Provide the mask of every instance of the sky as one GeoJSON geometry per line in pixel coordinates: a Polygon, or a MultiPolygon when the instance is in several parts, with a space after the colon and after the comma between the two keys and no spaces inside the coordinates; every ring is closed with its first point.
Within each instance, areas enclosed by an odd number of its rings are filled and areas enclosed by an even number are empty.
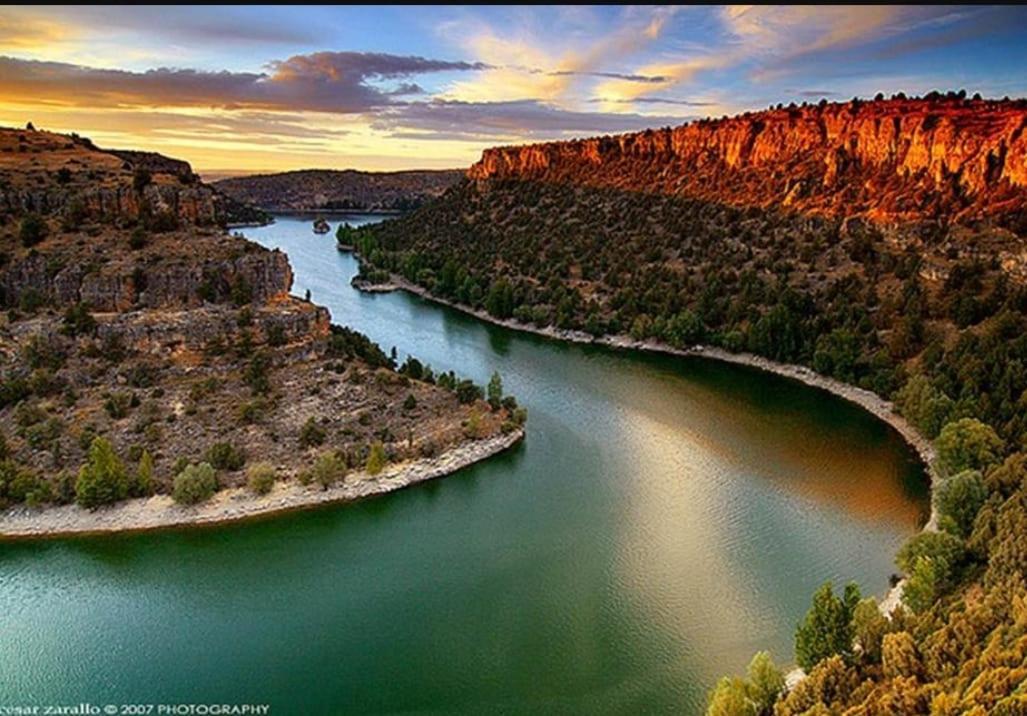
{"type": "Polygon", "coordinates": [[[0,6],[0,126],[22,126],[29,120],[40,128],[86,135],[101,146],[153,150],[190,161],[200,173],[246,173],[316,167],[376,170],[467,167],[489,146],[589,136],[671,125],[784,103],[958,89],[993,97],[1027,95],[1027,9],[1013,6],[489,6],[294,6],[125,7],[121,6],[0,6]]]}

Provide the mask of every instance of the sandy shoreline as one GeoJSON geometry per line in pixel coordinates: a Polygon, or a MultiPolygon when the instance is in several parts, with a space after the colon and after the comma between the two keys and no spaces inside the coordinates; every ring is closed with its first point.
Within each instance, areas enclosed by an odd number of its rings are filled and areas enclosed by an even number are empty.
{"type": "Polygon", "coordinates": [[[525,436],[522,428],[507,434],[470,442],[451,449],[439,456],[390,465],[379,475],[372,477],[363,472],[351,473],[345,481],[326,490],[313,486],[304,486],[291,479],[278,482],[268,495],[258,496],[243,487],[219,491],[208,501],[192,507],[177,505],[168,494],[129,500],[96,510],[89,510],[73,505],[37,508],[17,507],[0,515],[0,539],[31,539],[146,531],[179,527],[210,526],[336,503],[350,502],[394,491],[418,483],[445,476],[504,451],[520,441],[525,436]]]}

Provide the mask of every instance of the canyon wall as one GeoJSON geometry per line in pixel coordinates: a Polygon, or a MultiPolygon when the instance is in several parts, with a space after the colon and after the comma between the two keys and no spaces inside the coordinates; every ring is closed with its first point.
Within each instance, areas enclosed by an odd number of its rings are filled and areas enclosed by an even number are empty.
{"type": "Polygon", "coordinates": [[[1022,211],[1027,193],[1027,102],[942,98],[932,99],[898,99],[812,105],[767,110],[716,120],[702,120],[676,127],[587,139],[488,149],[467,174],[473,180],[509,179],[565,183],[685,196],[744,206],[787,206],[803,211],[836,215],[862,214],[877,219],[930,219],[961,220],[1022,211]]]}

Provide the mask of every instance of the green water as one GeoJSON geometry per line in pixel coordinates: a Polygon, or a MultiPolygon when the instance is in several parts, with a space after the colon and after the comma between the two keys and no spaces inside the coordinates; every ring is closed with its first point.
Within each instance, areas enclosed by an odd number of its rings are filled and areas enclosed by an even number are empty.
{"type": "Polygon", "coordinates": [[[269,703],[273,713],[697,713],[717,676],[742,670],[754,650],[770,647],[781,662],[791,661],[791,636],[814,588],[826,579],[859,581],[867,593],[884,593],[896,549],[916,528],[926,506],[922,471],[895,433],[850,404],[783,378],[704,360],[646,356],[558,343],[502,329],[404,294],[366,295],[349,288],[356,262],[334,250],[332,236],[314,237],[307,220],[282,218],[273,226],[245,231],[250,238],[288,251],[295,270],[297,295],[308,289],[336,320],[365,332],[382,345],[485,382],[494,368],[531,413],[525,443],[507,454],[441,480],[367,502],[224,528],[124,537],[0,545],[0,703],[269,703]]]}

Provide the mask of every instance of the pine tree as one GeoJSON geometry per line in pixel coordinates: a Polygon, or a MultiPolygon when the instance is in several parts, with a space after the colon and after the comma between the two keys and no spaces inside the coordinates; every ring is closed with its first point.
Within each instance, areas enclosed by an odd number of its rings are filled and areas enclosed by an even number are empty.
{"type": "Polygon", "coordinates": [[[487,387],[487,399],[492,409],[497,410],[501,407],[503,394],[503,386],[501,377],[498,371],[493,373],[487,387]]]}
{"type": "Polygon", "coordinates": [[[820,661],[835,654],[847,657],[851,652],[854,635],[851,623],[852,615],[859,600],[859,589],[853,584],[846,585],[844,598],[835,597],[831,583],[826,581],[814,595],[811,608],[797,630],[795,642],[796,658],[802,668],[808,671],[820,661]]]}
{"type": "Polygon", "coordinates": [[[376,475],[382,472],[388,460],[383,444],[379,441],[371,445],[365,467],[368,474],[372,475],[376,475]]]}
{"type": "Polygon", "coordinates": [[[77,502],[84,507],[93,507],[123,499],[128,495],[128,481],[124,465],[116,454],[110,442],[105,438],[98,436],[91,443],[86,462],[80,469],[75,489],[77,502]]]}

